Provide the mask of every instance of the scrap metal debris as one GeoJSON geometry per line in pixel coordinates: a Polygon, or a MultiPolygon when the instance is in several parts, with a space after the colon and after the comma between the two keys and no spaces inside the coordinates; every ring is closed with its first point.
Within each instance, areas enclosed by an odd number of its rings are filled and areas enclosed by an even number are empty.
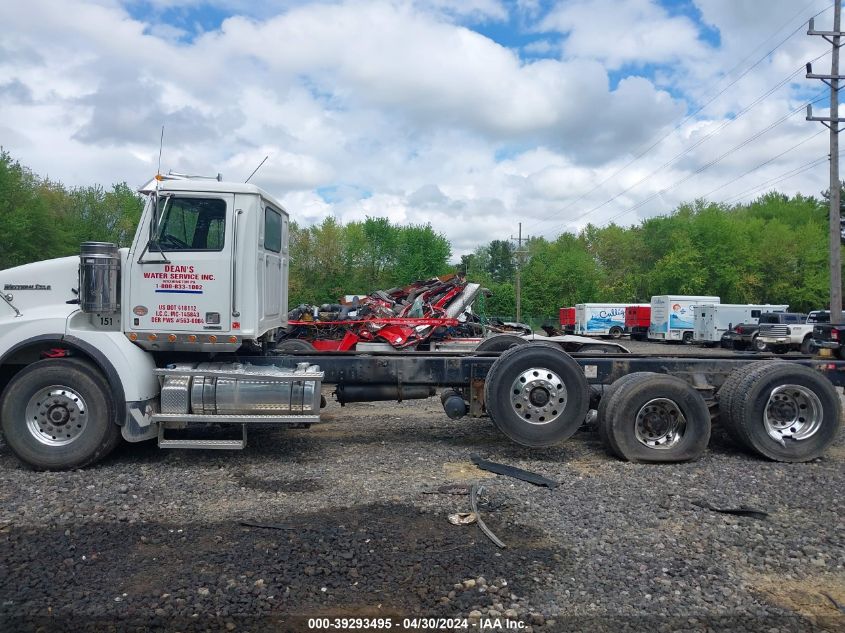
{"type": "Polygon", "coordinates": [[[400,349],[425,347],[434,341],[445,341],[457,339],[479,339],[487,333],[510,332],[514,328],[502,322],[482,323],[479,317],[473,314],[470,308],[480,293],[490,293],[479,284],[467,282],[463,275],[451,274],[412,283],[407,286],[375,291],[365,296],[345,296],[336,303],[319,305],[301,304],[288,313],[289,333],[285,340],[298,339],[309,342],[317,351],[347,351],[358,348],[359,343],[381,344],[400,349]]]}
{"type": "Polygon", "coordinates": [[[488,461],[481,458],[478,455],[472,454],[471,459],[478,468],[491,472],[511,477],[534,484],[538,486],[544,486],[550,488],[554,488],[560,485],[558,482],[545,477],[539,474],[515,467],[488,461]]]}
{"type": "Polygon", "coordinates": [[[479,516],[474,512],[462,512],[448,515],[447,520],[454,525],[469,525],[477,522],[479,516]]]}
{"type": "Polygon", "coordinates": [[[763,520],[768,517],[768,512],[761,510],[744,506],[741,506],[737,508],[723,508],[717,507],[704,500],[692,500],[691,504],[698,507],[720,513],[742,516],[763,520]]]}
{"type": "Polygon", "coordinates": [[[483,488],[476,484],[474,484],[471,489],[470,494],[470,505],[472,513],[476,515],[476,521],[479,527],[486,536],[496,545],[501,548],[506,548],[505,543],[501,541],[483,521],[480,516],[477,505],[477,497],[483,488]]]}

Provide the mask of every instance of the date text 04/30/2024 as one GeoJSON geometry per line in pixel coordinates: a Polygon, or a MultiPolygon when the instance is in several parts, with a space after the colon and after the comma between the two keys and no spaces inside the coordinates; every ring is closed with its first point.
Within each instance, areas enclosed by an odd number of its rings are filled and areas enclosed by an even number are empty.
{"type": "Polygon", "coordinates": [[[502,618],[483,617],[479,619],[455,618],[419,618],[387,618],[309,618],[307,622],[309,630],[317,631],[342,630],[380,631],[417,629],[422,630],[443,630],[448,631],[471,630],[482,631],[491,630],[508,630],[519,631],[524,629],[528,624],[520,620],[513,620],[502,618]]]}

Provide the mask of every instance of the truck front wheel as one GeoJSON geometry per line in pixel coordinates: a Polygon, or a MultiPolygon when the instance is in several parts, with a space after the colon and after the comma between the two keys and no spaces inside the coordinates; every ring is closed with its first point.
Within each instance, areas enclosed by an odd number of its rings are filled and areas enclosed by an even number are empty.
{"type": "Polygon", "coordinates": [[[120,428],[115,424],[116,410],[108,384],[103,376],[92,364],[76,359],[66,358],[40,361],[26,367],[15,376],[6,387],[0,399],[0,428],[7,445],[19,459],[36,470],[64,470],[84,467],[97,461],[112,451],[120,441],[120,428]]]}

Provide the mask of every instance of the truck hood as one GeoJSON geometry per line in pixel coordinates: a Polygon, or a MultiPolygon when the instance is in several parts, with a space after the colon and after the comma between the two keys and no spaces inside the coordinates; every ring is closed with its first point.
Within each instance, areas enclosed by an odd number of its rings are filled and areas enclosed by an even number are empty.
{"type": "MultiPolygon", "coordinates": [[[[66,305],[69,313],[75,307],[67,305],[68,301],[77,299],[78,295],[73,291],[78,290],[78,274],[79,260],[78,255],[36,262],[0,271],[0,291],[15,308],[24,314],[28,311],[50,305],[66,305]]],[[[14,310],[4,301],[0,301],[0,317],[14,316],[14,310]]]]}

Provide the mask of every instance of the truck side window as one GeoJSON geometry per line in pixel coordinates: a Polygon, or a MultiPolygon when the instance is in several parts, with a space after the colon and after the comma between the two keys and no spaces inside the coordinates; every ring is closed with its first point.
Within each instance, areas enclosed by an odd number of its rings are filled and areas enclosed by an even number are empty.
{"type": "Polygon", "coordinates": [[[282,218],[280,214],[269,207],[268,206],[265,210],[264,237],[264,248],[272,252],[279,253],[282,249],[282,218]]]}
{"type": "Polygon", "coordinates": [[[157,237],[158,243],[162,251],[221,251],[224,247],[226,204],[223,199],[172,197],[168,202],[164,217],[161,221],[157,237]]]}
{"type": "Polygon", "coordinates": [[[751,317],[754,318],[759,318],[761,313],[761,310],[752,310],[751,313],[751,317]]]}

